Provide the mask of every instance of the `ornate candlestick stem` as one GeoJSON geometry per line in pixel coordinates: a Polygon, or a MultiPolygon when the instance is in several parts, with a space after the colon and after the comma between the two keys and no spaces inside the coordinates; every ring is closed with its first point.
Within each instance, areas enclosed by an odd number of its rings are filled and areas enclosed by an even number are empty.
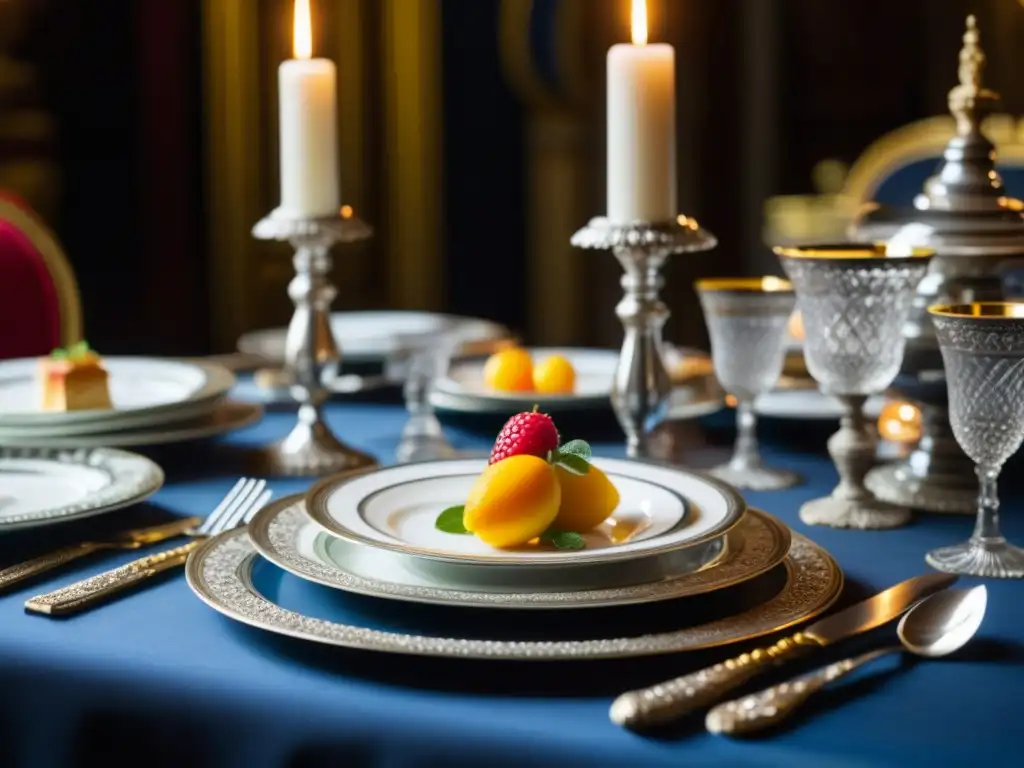
{"type": "Polygon", "coordinates": [[[612,250],[625,271],[621,282],[625,295],[616,308],[616,313],[623,324],[625,335],[612,387],[611,404],[626,435],[627,455],[633,458],[649,457],[647,435],[665,415],[671,390],[671,383],[662,358],[662,331],[670,312],[658,295],[665,281],[659,272],[668,256],[677,253],[709,250],[717,244],[715,237],[699,226],[695,220],[680,215],[675,221],[667,223],[634,222],[626,224],[615,224],[602,217],[594,218],[573,236],[571,242],[576,248],[612,250]]]}
{"type": "Polygon", "coordinates": [[[253,236],[259,239],[287,241],[295,248],[294,263],[296,275],[289,284],[288,293],[296,307],[286,337],[286,373],[291,384],[290,391],[299,405],[297,424],[284,439],[273,447],[271,455],[271,470],[290,475],[317,475],[363,468],[377,463],[374,458],[346,445],[335,436],[322,417],[322,407],[330,395],[330,384],[337,375],[342,357],[331,328],[329,309],[337,293],[329,278],[332,262],[329,251],[335,243],[362,240],[371,236],[372,230],[345,206],[337,216],[308,219],[291,219],[272,214],[261,220],[253,229],[253,236]]]}

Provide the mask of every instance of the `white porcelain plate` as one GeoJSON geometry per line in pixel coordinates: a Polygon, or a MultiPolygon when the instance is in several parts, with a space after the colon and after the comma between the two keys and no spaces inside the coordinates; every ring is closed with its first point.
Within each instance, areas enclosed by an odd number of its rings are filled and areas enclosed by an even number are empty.
{"type": "Polygon", "coordinates": [[[260,404],[244,403],[225,399],[218,402],[210,412],[196,418],[176,423],[113,431],[100,431],[84,434],[53,435],[34,437],[10,435],[0,430],[0,446],[13,448],[66,449],[104,447],[138,447],[171,444],[216,437],[254,425],[263,417],[264,409],[260,404]]]}
{"type": "Polygon", "coordinates": [[[34,358],[0,362],[0,427],[23,428],[120,421],[127,418],[133,420],[133,426],[139,426],[140,419],[148,425],[180,419],[178,409],[208,402],[211,410],[217,398],[222,397],[235,383],[235,377],[223,367],[149,358],[110,357],[102,359],[109,376],[109,387],[113,409],[54,412],[41,410],[41,386],[37,379],[38,360],[34,358]]]}
{"type": "Polygon", "coordinates": [[[117,450],[101,449],[66,451],[27,451],[0,449],[0,532],[55,523],[68,519],[89,516],[115,510],[143,500],[157,491],[163,483],[164,475],[160,467],[145,457],[117,450]]]}
{"type": "Polygon", "coordinates": [[[483,370],[486,360],[482,358],[457,363],[450,368],[448,375],[436,382],[435,389],[442,402],[460,401],[488,408],[530,410],[537,403],[542,410],[550,410],[573,405],[591,405],[596,402],[606,403],[610,396],[612,383],[619,356],[617,351],[593,349],[561,348],[533,348],[529,350],[536,364],[553,355],[561,355],[568,359],[576,372],[576,384],[574,393],[563,395],[496,391],[484,383],[483,370]]]}
{"type": "MultiPolygon", "coordinates": [[[[755,410],[761,416],[780,419],[831,420],[839,420],[843,413],[842,406],[836,398],[828,396],[815,389],[780,389],[760,396],[755,403],[755,410]]],[[[872,397],[865,403],[865,413],[868,419],[877,420],[886,401],[884,397],[872,397]]]]}
{"type": "Polygon", "coordinates": [[[747,507],[739,494],[724,483],[668,466],[627,460],[597,459],[592,463],[606,473],[620,492],[620,504],[605,524],[585,534],[586,546],[582,550],[563,551],[542,543],[513,549],[496,549],[473,535],[447,533],[434,527],[438,515],[449,507],[464,504],[470,489],[486,465],[486,459],[462,459],[450,461],[423,462],[374,470],[358,476],[331,478],[312,488],[307,499],[309,515],[332,534],[360,544],[439,561],[480,565],[555,566],[623,561],[665,553],[720,536],[737,523],[747,507]]]}
{"type": "MultiPolygon", "coordinates": [[[[355,363],[381,363],[400,350],[402,337],[454,332],[467,343],[505,340],[512,334],[504,326],[485,319],[470,318],[426,312],[402,311],[335,312],[331,316],[332,331],[342,351],[343,360],[355,363]]],[[[244,353],[257,355],[272,362],[284,362],[286,328],[253,331],[242,336],[238,339],[238,350],[244,353]]]]}

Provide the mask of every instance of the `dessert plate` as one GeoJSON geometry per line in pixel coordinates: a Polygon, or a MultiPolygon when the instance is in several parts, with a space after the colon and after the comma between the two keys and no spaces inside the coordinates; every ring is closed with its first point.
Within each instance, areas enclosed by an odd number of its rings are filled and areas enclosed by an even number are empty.
{"type": "Polygon", "coordinates": [[[66,451],[25,451],[0,449],[0,533],[10,530],[41,526],[116,510],[144,500],[156,492],[164,483],[164,474],[158,465],[143,456],[121,451],[105,449],[66,451]]]}
{"type": "MultiPolygon", "coordinates": [[[[644,583],[623,584],[620,573],[590,574],[594,579],[585,586],[579,582],[579,573],[558,574],[555,568],[532,571],[539,577],[530,585],[509,582],[502,574],[488,578],[494,570],[444,564],[443,568],[423,568],[418,559],[355,545],[326,533],[307,517],[301,495],[277,500],[262,510],[248,526],[250,538],[257,551],[273,564],[301,578],[338,589],[380,598],[444,605],[514,609],[572,609],[638,604],[686,597],[722,589],[758,576],[779,564],[790,549],[790,531],[772,517],[752,509],[726,536],[681,551],[682,559],[662,558],[644,583]]],[[[622,563],[608,568],[622,570],[622,563]]]]}
{"type": "MultiPolygon", "coordinates": [[[[366,603],[369,598],[327,590],[276,569],[256,586],[259,568],[274,568],[259,558],[244,528],[210,538],[191,553],[186,565],[186,580],[196,595],[214,609],[233,620],[280,635],[336,646],[386,653],[436,657],[544,661],[625,658],[682,652],[741,642],[772,634],[817,616],[829,608],[842,592],[843,578],[840,569],[828,553],[804,537],[794,533],[789,554],[777,569],[736,589],[758,593],[736,611],[713,611],[708,619],[695,618],[689,599],[673,612],[666,604],[606,609],[593,623],[584,622],[591,612],[574,612],[562,623],[558,613],[482,613],[476,610],[433,607],[415,613],[413,605],[400,612],[389,602],[386,612],[366,603]],[[634,611],[650,608],[661,618],[660,624],[647,615],[645,625],[636,625],[634,611]],[[285,587],[295,587],[306,600],[283,600],[285,587]],[[296,611],[282,606],[281,602],[303,602],[296,611]],[[418,631],[403,629],[402,623],[419,625],[418,631]],[[513,625],[502,633],[503,624],[513,625]],[[541,621],[528,622],[530,615],[541,621]]],[[[710,599],[720,603],[719,592],[710,599]]]]}
{"type": "MultiPolygon", "coordinates": [[[[345,362],[364,364],[383,363],[391,356],[401,351],[401,338],[410,336],[439,334],[455,332],[465,339],[466,353],[489,354],[489,342],[508,341],[512,334],[507,328],[489,320],[415,311],[367,311],[363,312],[340,312],[331,314],[331,326],[345,362]]],[[[286,328],[253,331],[240,337],[237,344],[239,351],[259,356],[273,363],[284,363],[286,328]]]]}
{"type": "Polygon", "coordinates": [[[42,411],[40,385],[37,379],[38,359],[30,358],[0,362],[0,428],[64,427],[69,425],[89,424],[91,430],[119,428],[123,422],[133,427],[166,423],[180,419],[180,408],[196,408],[206,405],[207,412],[235,383],[235,377],[227,369],[215,365],[136,357],[105,357],[102,362],[109,375],[108,383],[113,409],[56,412],[42,411]]]}
{"type": "Polygon", "coordinates": [[[626,460],[594,458],[592,464],[605,472],[620,492],[621,502],[606,523],[585,535],[585,549],[564,552],[545,545],[525,546],[515,549],[495,549],[472,535],[447,533],[434,527],[437,517],[444,509],[463,504],[474,482],[487,465],[487,459],[465,459],[416,463],[377,469],[358,475],[329,478],[312,487],[306,499],[309,516],[330,533],[354,543],[442,562],[490,566],[561,566],[618,562],[667,553],[719,537],[736,524],[747,508],[743,499],[730,485],[666,465],[626,460]]]}
{"type": "Polygon", "coordinates": [[[0,447],[65,449],[107,447],[137,447],[161,445],[215,437],[245,428],[258,422],[264,414],[263,406],[256,404],[222,400],[214,404],[212,411],[193,419],[156,426],[149,426],[132,430],[103,432],[107,425],[97,426],[97,431],[86,434],[38,437],[10,436],[0,429],[0,447]]]}
{"type": "MultiPolygon", "coordinates": [[[[459,413],[508,414],[531,409],[536,405],[543,411],[550,413],[578,410],[609,408],[612,383],[619,360],[619,351],[613,350],[574,348],[530,348],[535,363],[554,355],[566,356],[576,371],[576,388],[574,393],[560,395],[495,391],[485,384],[483,374],[485,358],[461,361],[452,366],[446,376],[436,382],[430,399],[435,408],[459,413]]],[[[707,355],[696,350],[674,350],[666,354],[666,364],[675,375],[667,418],[693,418],[721,410],[723,402],[723,396],[707,363],[707,355]]]]}

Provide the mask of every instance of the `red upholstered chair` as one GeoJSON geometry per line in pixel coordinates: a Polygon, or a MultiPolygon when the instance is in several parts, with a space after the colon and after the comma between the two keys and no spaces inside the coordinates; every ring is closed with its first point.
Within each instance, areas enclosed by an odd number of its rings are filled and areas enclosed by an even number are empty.
{"type": "Polygon", "coordinates": [[[82,332],[81,304],[76,279],[63,251],[54,235],[23,200],[0,189],[0,359],[41,356],[60,346],[66,346],[80,340],[82,332]]]}

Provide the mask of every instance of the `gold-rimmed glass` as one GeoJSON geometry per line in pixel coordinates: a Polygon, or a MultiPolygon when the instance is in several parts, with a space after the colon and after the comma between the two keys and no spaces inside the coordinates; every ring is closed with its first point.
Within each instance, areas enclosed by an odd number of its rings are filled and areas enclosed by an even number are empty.
{"type": "Polygon", "coordinates": [[[836,397],[844,408],[839,431],[828,440],[828,448],[841,480],[829,497],[811,500],[801,507],[800,516],[805,523],[847,528],[890,528],[905,524],[910,518],[909,510],[881,502],[865,487],[864,478],[875,462],[877,439],[875,426],[866,419],[863,406],[869,396],[883,392],[894,380],[902,364],[905,345],[902,329],[910,313],[917,286],[925,274],[934,250],[879,244],[843,243],[774,249],[792,283],[804,324],[804,361],[822,393],[836,397]]]}
{"type": "Polygon", "coordinates": [[[948,391],[950,426],[959,445],[974,463],[979,481],[978,509],[974,532],[968,542],[932,550],[925,559],[934,568],[948,572],[983,577],[1024,578],[1024,550],[1007,542],[1000,531],[997,482],[1003,465],[1020,447],[1024,439],[1024,302],[980,302],[967,304],[931,306],[929,310],[943,357],[948,391]]]}
{"type": "Polygon", "coordinates": [[[738,488],[754,490],[772,490],[790,487],[799,482],[799,476],[792,472],[763,466],[757,440],[755,402],[757,397],[773,388],[781,375],[785,359],[787,328],[796,303],[796,297],[788,280],[770,276],[746,278],[708,278],[699,280],[694,284],[702,306],[710,338],[715,374],[723,389],[735,398],[737,435],[732,456],[729,463],[711,469],[711,474],[738,488]]]}

